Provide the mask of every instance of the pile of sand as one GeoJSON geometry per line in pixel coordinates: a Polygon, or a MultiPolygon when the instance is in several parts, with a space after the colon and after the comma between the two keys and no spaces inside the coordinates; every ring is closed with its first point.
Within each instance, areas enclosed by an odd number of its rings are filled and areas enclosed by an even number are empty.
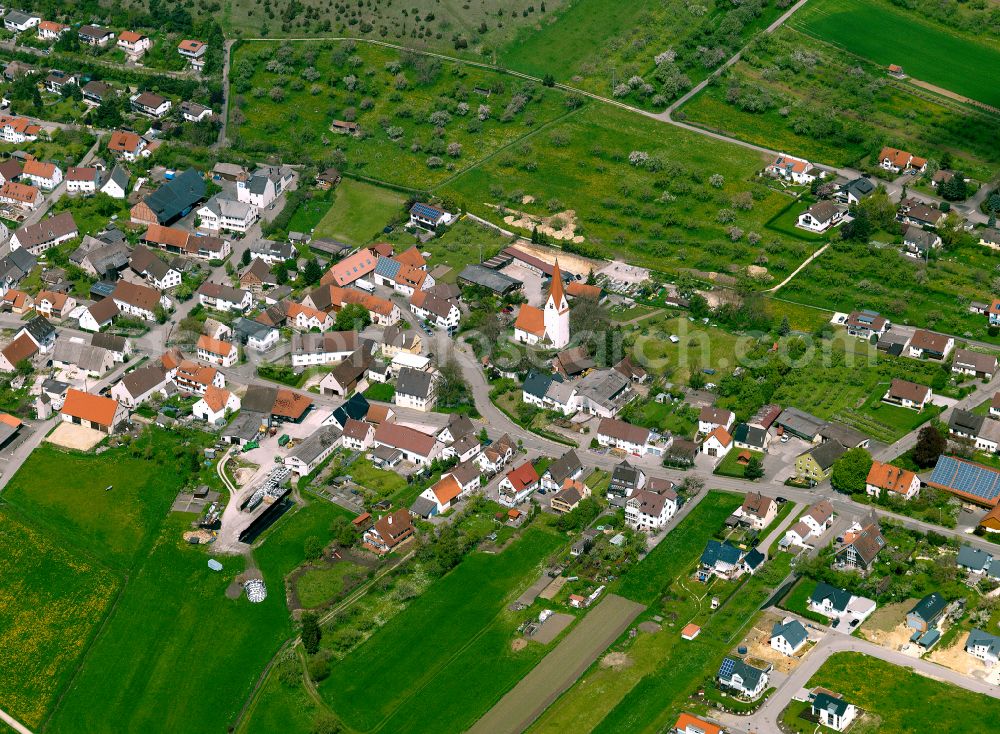
{"type": "Polygon", "coordinates": [[[603,657],[600,662],[601,668],[608,668],[616,670],[621,670],[632,666],[633,662],[625,653],[619,652],[612,652],[603,657]]]}
{"type": "MultiPolygon", "coordinates": [[[[584,237],[576,234],[577,220],[575,211],[570,209],[548,216],[534,215],[523,212],[507,209],[507,215],[503,218],[506,224],[526,230],[536,229],[553,240],[580,243],[584,241],[584,237]],[[557,229],[555,224],[561,225],[557,229]]],[[[488,205],[499,210],[502,207],[495,205],[488,205]]],[[[526,196],[522,201],[529,203],[525,199],[531,198],[526,196]]]]}

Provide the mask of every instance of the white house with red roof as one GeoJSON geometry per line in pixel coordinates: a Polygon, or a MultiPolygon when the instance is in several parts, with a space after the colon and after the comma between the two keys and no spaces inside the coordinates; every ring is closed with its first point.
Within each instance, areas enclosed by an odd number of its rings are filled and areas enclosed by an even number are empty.
{"type": "Polygon", "coordinates": [[[523,502],[538,488],[540,479],[533,465],[528,461],[511,470],[501,481],[499,485],[499,503],[506,507],[515,507],[523,502]]]}
{"type": "Polygon", "coordinates": [[[234,344],[202,334],[199,338],[196,346],[198,359],[208,363],[226,368],[235,365],[238,360],[238,349],[234,344]]]}
{"type": "Polygon", "coordinates": [[[765,172],[773,176],[789,180],[797,184],[809,184],[818,176],[813,172],[814,168],[810,161],[781,153],[765,168],[765,172]]]}
{"type": "Polygon", "coordinates": [[[430,514],[440,514],[449,510],[463,495],[462,487],[453,475],[447,474],[419,496],[434,503],[434,509],[430,514]]]}
{"type": "Polygon", "coordinates": [[[196,418],[207,421],[210,425],[215,425],[225,420],[227,416],[238,411],[241,406],[240,398],[234,393],[214,385],[209,385],[205,393],[192,407],[193,414],[196,418]]]}
{"type": "Polygon", "coordinates": [[[724,427],[719,426],[710,432],[703,441],[701,449],[703,453],[709,456],[720,458],[724,457],[733,447],[733,438],[724,427]]]}

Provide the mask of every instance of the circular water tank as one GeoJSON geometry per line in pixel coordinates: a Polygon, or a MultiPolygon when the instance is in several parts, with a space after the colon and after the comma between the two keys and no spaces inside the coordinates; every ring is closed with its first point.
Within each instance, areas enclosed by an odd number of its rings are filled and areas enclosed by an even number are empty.
{"type": "Polygon", "coordinates": [[[744,655],[748,652],[748,648],[744,645],[740,645],[738,648],[738,652],[740,655],[744,655]]]}

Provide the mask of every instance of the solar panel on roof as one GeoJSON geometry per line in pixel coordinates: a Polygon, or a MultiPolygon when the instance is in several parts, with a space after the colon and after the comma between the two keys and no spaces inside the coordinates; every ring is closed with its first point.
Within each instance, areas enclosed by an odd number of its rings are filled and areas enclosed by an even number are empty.
{"type": "Polygon", "coordinates": [[[735,663],[733,659],[727,657],[723,661],[718,673],[718,677],[724,679],[728,679],[734,671],[735,663]]]}

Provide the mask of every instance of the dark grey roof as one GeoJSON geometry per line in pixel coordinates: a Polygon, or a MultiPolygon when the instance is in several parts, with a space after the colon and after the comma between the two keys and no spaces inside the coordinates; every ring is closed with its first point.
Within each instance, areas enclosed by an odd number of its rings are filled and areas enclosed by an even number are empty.
{"type": "Polygon", "coordinates": [[[145,202],[154,213],[161,224],[167,223],[175,219],[199,201],[204,198],[206,191],[206,184],[202,175],[193,169],[188,169],[171,180],[164,182],[160,187],[145,198],[145,202]]]}
{"type": "Polygon", "coordinates": [[[853,194],[856,198],[861,199],[873,193],[876,187],[868,177],[859,177],[843,185],[841,190],[853,194]]]}
{"type": "Polygon", "coordinates": [[[701,559],[702,565],[709,566],[714,566],[719,562],[735,565],[741,561],[743,555],[741,550],[737,547],[728,542],[722,542],[714,540],[709,540],[703,553],[701,559]]]}
{"type": "Polygon", "coordinates": [[[912,608],[908,614],[917,616],[929,624],[934,622],[942,613],[947,605],[947,601],[937,592],[933,592],[922,599],[912,608]]]}
{"type": "Polygon", "coordinates": [[[824,600],[829,599],[834,610],[842,612],[846,609],[851,597],[851,593],[843,589],[837,588],[823,582],[818,582],[810,597],[810,601],[817,605],[822,604],[824,600]]]}
{"type": "Polygon", "coordinates": [[[993,656],[1000,656],[1000,637],[995,636],[977,628],[973,628],[969,633],[966,645],[966,650],[979,646],[983,646],[987,647],[993,656]]]}
{"type": "Polygon", "coordinates": [[[419,517],[426,518],[430,517],[435,511],[437,506],[434,502],[422,496],[418,496],[414,503],[410,506],[409,511],[412,514],[419,517]]]}
{"type": "Polygon", "coordinates": [[[349,419],[362,420],[366,417],[370,407],[368,400],[360,393],[355,393],[353,396],[333,411],[332,417],[341,428],[342,430],[349,419]]]}
{"type": "Polygon", "coordinates": [[[43,316],[36,316],[26,323],[21,329],[26,332],[37,342],[41,342],[51,337],[56,331],[55,327],[43,316]]]}
{"type": "Polygon", "coordinates": [[[550,384],[555,380],[562,382],[561,376],[542,373],[532,370],[526,377],[521,388],[523,392],[536,397],[540,399],[544,397],[550,384]]]}
{"type": "Polygon", "coordinates": [[[300,443],[288,455],[297,458],[308,465],[315,461],[320,455],[341,438],[343,432],[336,426],[329,425],[321,427],[300,443]]]}
{"type": "Polygon", "coordinates": [[[723,665],[720,669],[719,678],[722,682],[729,682],[734,676],[738,675],[742,681],[742,687],[750,691],[756,688],[767,671],[760,670],[750,665],[740,658],[727,658],[723,660],[723,665]]]}
{"type": "Polygon", "coordinates": [[[632,490],[636,489],[640,484],[643,474],[640,469],[636,468],[626,461],[623,461],[614,467],[609,487],[609,492],[616,493],[630,494],[632,490]]]}
{"type": "Polygon", "coordinates": [[[409,396],[414,396],[418,398],[426,398],[430,396],[433,385],[433,375],[429,372],[422,371],[407,367],[400,368],[400,370],[397,378],[396,393],[409,396]]]}
{"type": "Polygon", "coordinates": [[[518,289],[522,286],[521,282],[504,274],[480,265],[470,264],[465,267],[458,276],[460,280],[483,287],[498,293],[506,293],[518,289]]]}
{"type": "Polygon", "coordinates": [[[949,420],[949,429],[956,432],[975,436],[979,434],[986,417],[975,413],[974,412],[955,408],[949,420]]]}
{"type": "Polygon", "coordinates": [[[809,450],[808,452],[820,467],[821,469],[825,470],[833,466],[836,460],[840,458],[847,450],[844,446],[837,441],[829,441],[809,450]]]}
{"type": "Polygon", "coordinates": [[[780,426],[794,434],[804,437],[811,440],[814,436],[818,434],[826,422],[812,415],[793,407],[789,407],[782,411],[776,422],[780,426]]]}
{"type": "Polygon", "coordinates": [[[960,549],[956,561],[957,565],[975,571],[982,571],[986,569],[991,565],[992,559],[992,555],[984,550],[967,545],[963,545],[960,549]]]}
{"type": "Polygon", "coordinates": [[[229,425],[224,428],[222,435],[227,438],[238,438],[245,441],[249,441],[255,438],[259,435],[259,428],[267,420],[271,407],[270,405],[265,413],[248,411],[245,406],[246,404],[244,399],[243,408],[237,416],[229,425]]]}
{"type": "MultiPolygon", "coordinates": [[[[122,166],[116,165],[111,171],[107,180],[115,183],[127,194],[129,190],[130,172],[122,166]]],[[[107,181],[103,184],[106,185],[107,181]]]]}
{"type": "Polygon", "coordinates": [[[126,337],[111,334],[104,332],[95,332],[91,339],[92,346],[99,346],[114,352],[124,352],[127,342],[126,337]]]}
{"type": "Polygon", "coordinates": [[[256,384],[248,385],[247,391],[242,401],[242,410],[268,415],[272,412],[277,395],[277,387],[256,384]]]}
{"type": "Polygon", "coordinates": [[[820,435],[824,441],[836,441],[848,448],[855,448],[868,439],[868,436],[850,427],[838,422],[828,422],[820,429],[820,435]]]}
{"type": "Polygon", "coordinates": [[[849,704],[843,699],[832,696],[825,692],[820,692],[815,697],[812,703],[812,709],[815,711],[826,711],[838,717],[843,717],[847,712],[849,704]]]}
{"type": "Polygon", "coordinates": [[[583,467],[582,463],[574,450],[570,449],[549,466],[547,472],[555,483],[561,486],[565,480],[582,469],[583,467]]]}
{"type": "Polygon", "coordinates": [[[804,626],[796,619],[791,619],[786,622],[777,622],[773,625],[772,632],[772,637],[782,637],[787,640],[793,648],[797,647],[808,639],[808,633],[804,626]]]}
{"type": "Polygon", "coordinates": [[[756,426],[750,426],[744,423],[740,423],[734,428],[733,437],[736,442],[746,444],[750,446],[763,449],[767,432],[761,428],[756,426]]]}
{"type": "Polygon", "coordinates": [[[244,340],[251,337],[259,339],[264,339],[274,328],[268,325],[243,317],[239,317],[233,324],[234,331],[244,340]]]}

